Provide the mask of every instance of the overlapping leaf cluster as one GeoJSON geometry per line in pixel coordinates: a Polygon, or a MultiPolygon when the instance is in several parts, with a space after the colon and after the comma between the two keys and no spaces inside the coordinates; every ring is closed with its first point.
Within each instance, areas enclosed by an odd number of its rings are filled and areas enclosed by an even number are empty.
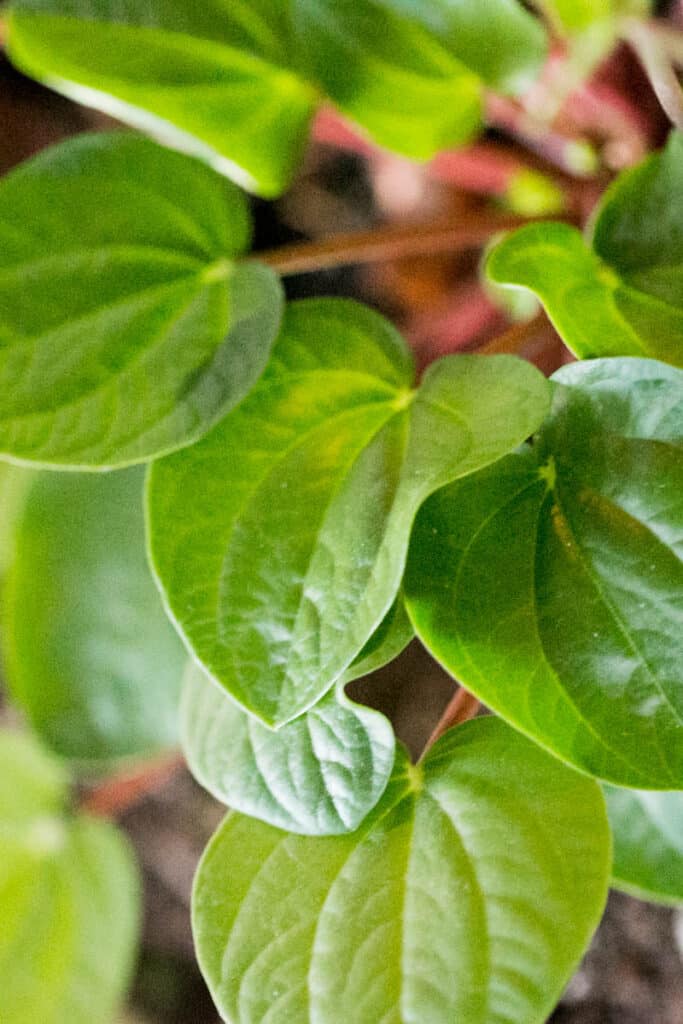
{"type": "MultiPolygon", "coordinates": [[[[189,765],[208,790],[235,808],[208,848],[196,881],[195,929],[201,963],[222,1013],[231,1021],[405,1021],[540,1024],[556,1001],[600,917],[610,873],[610,834],[598,779],[604,782],[616,841],[614,883],[667,900],[680,898],[680,844],[672,828],[683,787],[683,680],[681,672],[683,360],[680,203],[662,220],[662,196],[683,187],[681,137],[612,187],[596,220],[591,249],[573,229],[543,225],[504,240],[489,262],[495,280],[537,289],[566,340],[591,361],[564,368],[549,383],[530,365],[513,357],[451,356],[433,364],[417,386],[406,342],[381,316],[352,302],[319,299],[285,305],[276,275],[248,257],[249,208],[236,188],[198,161],[124,132],[79,139],[36,158],[0,184],[0,454],[11,465],[2,486],[15,513],[6,553],[5,658],[10,689],[48,745],[80,765],[145,755],[174,743],[174,711],[183,670],[182,734],[189,765]],[[382,716],[347,700],[345,683],[393,659],[414,634],[497,714],[450,733],[413,767],[382,716]],[[143,527],[141,471],[133,463],[148,463],[143,527]],[[159,596],[145,566],[144,527],[159,596]]],[[[517,89],[543,49],[537,24],[514,2],[416,7],[398,0],[368,3],[149,3],[138,9],[108,0],[21,0],[13,6],[12,50],[18,60],[56,85],[137,119],[151,113],[241,166],[264,193],[283,186],[320,88],[384,143],[422,157],[466,129],[477,112],[483,82],[517,89]],[[519,38],[519,48],[477,48],[484,19],[488,38],[519,38]],[[427,106],[422,136],[411,111],[427,106]]],[[[17,878],[31,858],[81,900],[65,850],[80,839],[81,824],[52,820],[66,798],[43,797],[43,768],[26,773],[26,814],[0,805],[0,831],[17,848],[17,878]]],[[[76,942],[61,976],[62,998],[88,951],[76,942]]],[[[8,884],[19,923],[28,887],[12,876],[8,884]]]]}
{"type": "Polygon", "coordinates": [[[424,5],[402,0],[208,0],[194,5],[180,0],[151,0],[133,5],[115,0],[13,0],[9,51],[17,65],[64,93],[193,150],[249,189],[270,197],[285,190],[300,160],[313,113],[326,96],[379,143],[413,158],[425,159],[472,136],[480,126],[485,88],[518,94],[531,83],[543,61],[547,42],[541,25],[515,0],[480,0],[474,5],[441,0],[424,5]]]}

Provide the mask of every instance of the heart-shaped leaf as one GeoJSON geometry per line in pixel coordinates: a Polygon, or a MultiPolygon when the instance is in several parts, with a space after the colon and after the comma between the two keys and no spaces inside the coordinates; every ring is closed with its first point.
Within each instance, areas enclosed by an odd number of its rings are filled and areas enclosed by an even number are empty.
{"type": "Polygon", "coordinates": [[[294,49],[285,6],[280,0],[202,0],[201,4],[168,0],[147,0],[143,3],[122,4],[115,0],[14,0],[9,21],[9,48],[13,62],[25,71],[76,100],[95,107],[207,159],[241,185],[269,197],[285,190],[302,154],[318,95],[289,65],[294,49]]]}
{"type": "Polygon", "coordinates": [[[62,769],[27,738],[5,733],[0,734],[0,900],[0,987],[3,1024],[109,1024],[128,984],[136,946],[139,914],[139,885],[135,864],[121,835],[111,825],[67,814],[68,784],[62,769]]]}
{"type": "Polygon", "coordinates": [[[200,965],[222,1016],[238,1024],[277,1020],[322,1024],[418,1021],[422,1024],[538,1024],[545,1020],[588,942],[603,909],[609,875],[610,839],[600,787],[560,764],[499,721],[489,717],[454,730],[436,745],[421,766],[412,767],[399,751],[394,777],[378,806],[358,831],[346,837],[298,837],[234,813],[228,817],[210,844],[200,865],[193,898],[194,933],[200,965]]]}
{"type": "Polygon", "coordinates": [[[666,149],[621,175],[602,200],[589,244],[576,229],[564,224],[546,223],[527,226],[506,237],[490,254],[486,270],[494,282],[530,289],[538,295],[565,343],[580,357],[629,355],[654,357],[683,367],[683,204],[671,200],[683,192],[683,133],[673,132],[666,149]]]}
{"type": "Polygon", "coordinates": [[[295,833],[314,835],[332,835],[353,831],[373,808],[386,788],[394,762],[395,742],[391,725],[382,714],[352,703],[343,693],[344,684],[393,660],[414,635],[401,601],[396,603],[359,658],[346,673],[342,683],[305,714],[274,732],[243,711],[196,665],[189,666],[182,701],[183,745],[189,768],[197,780],[219,800],[248,815],[295,833]]]}
{"type": "Polygon", "coordinates": [[[614,840],[614,860],[611,883],[616,887],[644,899],[667,903],[683,903],[683,793],[637,791],[604,786],[608,812],[614,840]]]}
{"type": "Polygon", "coordinates": [[[186,654],[163,609],[146,562],[142,502],[142,471],[137,468],[113,474],[67,474],[15,472],[31,479],[13,538],[13,557],[4,593],[2,638],[7,681],[13,696],[20,703],[40,737],[60,755],[87,763],[152,753],[176,743],[179,695],[186,654]]]}
{"type": "Polygon", "coordinates": [[[533,443],[486,470],[437,494],[420,511],[413,536],[406,582],[406,605],[419,637],[447,669],[510,723],[580,769],[621,785],[652,789],[683,789],[683,633],[681,629],[683,582],[683,372],[654,361],[623,358],[571,365],[556,373],[553,411],[533,443]]]}
{"type": "Polygon", "coordinates": [[[344,300],[312,300],[290,306],[268,370],[251,395],[200,443],[150,466],[148,493],[148,527],[151,558],[170,612],[197,658],[240,704],[270,725],[279,726],[303,713],[321,698],[355,658],[391,607],[400,585],[410,531],[418,506],[437,487],[486,465],[516,446],[540,424],[548,407],[549,385],[536,369],[513,357],[456,356],[432,365],[418,391],[411,391],[412,367],[405,343],[388,323],[371,311],[344,300]]]}
{"type": "Polygon", "coordinates": [[[63,468],[113,467],[143,461],[197,440],[250,389],[266,365],[281,317],[282,301],[279,279],[266,267],[233,262],[249,243],[249,216],[244,198],[234,187],[198,162],[130,134],[83,136],[47,151],[4,178],[0,185],[0,454],[21,461],[63,468]]]}
{"type": "Polygon", "coordinates": [[[417,6],[412,0],[263,0],[209,0],[197,5],[168,0],[123,5],[115,0],[14,0],[9,21],[9,50],[16,65],[50,86],[200,155],[246,187],[269,197],[284,191],[302,154],[310,118],[324,91],[381,143],[415,158],[429,158],[442,148],[468,139],[480,126],[483,85],[518,93],[529,85],[543,61],[546,45],[543,27],[514,0],[481,0],[476,4],[454,4],[447,0],[417,6]]]}

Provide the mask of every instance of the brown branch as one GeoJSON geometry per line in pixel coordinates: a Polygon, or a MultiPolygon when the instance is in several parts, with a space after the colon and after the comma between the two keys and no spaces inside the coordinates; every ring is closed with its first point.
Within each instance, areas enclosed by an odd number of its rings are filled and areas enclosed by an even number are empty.
{"type": "Polygon", "coordinates": [[[476,716],[481,706],[480,701],[463,687],[459,686],[446,708],[429,738],[421,756],[421,760],[440,738],[451,728],[469,721],[476,716]]]}
{"type": "Polygon", "coordinates": [[[480,215],[463,218],[453,223],[443,222],[414,225],[389,226],[361,232],[337,235],[321,241],[297,243],[272,250],[254,253],[254,258],[266,264],[283,276],[314,272],[338,266],[388,261],[405,257],[483,247],[494,234],[534,222],[534,218],[521,218],[513,215],[485,213],[480,215]]]}
{"type": "Polygon", "coordinates": [[[149,761],[138,767],[111,777],[99,783],[84,788],[78,803],[79,811],[98,818],[113,818],[119,816],[146,796],[163,787],[184,765],[184,759],[180,753],[173,753],[153,761],[149,761]]]}

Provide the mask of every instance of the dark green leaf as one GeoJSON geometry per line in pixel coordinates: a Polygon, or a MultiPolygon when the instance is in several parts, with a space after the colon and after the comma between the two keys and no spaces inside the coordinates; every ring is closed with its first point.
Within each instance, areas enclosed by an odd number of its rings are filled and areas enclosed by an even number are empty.
{"type": "Polygon", "coordinates": [[[122,466],[172,451],[199,438],[249,390],[265,367],[280,322],[282,303],[280,284],[269,269],[253,264],[236,265],[233,259],[248,245],[250,229],[245,198],[231,185],[198,162],[130,134],[83,136],[50,150],[16,170],[0,183],[0,453],[15,460],[57,467],[86,468],[122,466]]]}
{"type": "Polygon", "coordinates": [[[152,753],[176,743],[180,686],[186,654],[165,614],[146,563],[142,503],[142,470],[135,469],[113,474],[32,474],[33,480],[15,530],[13,559],[4,594],[3,639],[7,679],[11,692],[45,742],[64,757],[91,762],[152,753]]]}
{"type": "Polygon", "coordinates": [[[143,3],[121,3],[117,0],[14,0],[10,18],[9,48],[13,61],[25,71],[58,90],[203,157],[244,186],[270,197],[285,190],[302,154],[317,96],[315,89],[293,72],[289,65],[293,48],[283,2],[274,0],[208,0],[193,4],[184,0],[147,0],[143,3]]]}
{"type": "Polygon", "coordinates": [[[608,811],[614,839],[614,862],[612,876],[613,885],[643,899],[669,903],[683,903],[683,793],[637,791],[605,786],[608,811]]]}
{"type": "Polygon", "coordinates": [[[483,472],[434,496],[420,512],[413,535],[406,584],[407,606],[419,637],[454,675],[509,722],[576,767],[617,784],[654,789],[683,789],[683,634],[681,630],[683,583],[683,372],[653,361],[623,358],[570,365],[556,374],[553,411],[533,443],[483,472]]]}
{"type": "Polygon", "coordinates": [[[128,982],[135,952],[139,914],[139,886],[135,864],[121,835],[111,825],[82,818],[66,817],[67,782],[58,763],[53,763],[27,738],[5,733],[0,734],[0,903],[0,997],[3,1024],[110,1024],[128,982]]]}
{"type": "Polygon", "coordinates": [[[429,1024],[539,1024],[546,1019],[589,940],[602,912],[609,875],[610,839],[600,787],[569,770],[492,717],[469,723],[444,737],[419,768],[410,766],[400,751],[394,776],[382,800],[360,829],[350,836],[325,838],[295,836],[236,814],[229,816],[212,841],[200,865],[193,899],[193,924],[200,964],[221,1014],[235,1024],[276,1021],[359,1024],[383,1021],[429,1024]]]}
{"type": "Polygon", "coordinates": [[[620,176],[601,202],[590,246],[576,229],[563,224],[547,223],[528,226],[508,236],[493,250],[486,267],[494,282],[533,290],[543,302],[550,317],[566,344],[581,358],[620,355],[652,356],[683,367],[683,204],[673,198],[683,194],[683,133],[673,133],[665,150],[620,176]]]}
{"type": "Polygon", "coordinates": [[[274,732],[243,711],[196,664],[189,667],[183,695],[183,745],[188,764],[196,779],[219,800],[246,814],[293,832],[312,835],[333,835],[355,830],[379,799],[390,777],[394,760],[395,744],[392,727],[383,715],[350,702],[343,693],[344,684],[391,661],[414,636],[401,601],[397,603],[340,684],[308,712],[274,732]]]}
{"type": "Polygon", "coordinates": [[[419,390],[411,392],[412,369],[405,343],[384,319],[352,302],[313,299],[290,307],[270,365],[258,387],[199,444],[151,466],[148,491],[148,521],[151,558],[170,611],[196,657],[239,703],[267,723],[278,727],[314,705],[350,665],[395,600],[402,576],[409,534],[418,505],[437,487],[488,464],[516,446],[540,424],[548,407],[549,385],[532,366],[512,357],[451,356],[430,367],[419,390]]]}

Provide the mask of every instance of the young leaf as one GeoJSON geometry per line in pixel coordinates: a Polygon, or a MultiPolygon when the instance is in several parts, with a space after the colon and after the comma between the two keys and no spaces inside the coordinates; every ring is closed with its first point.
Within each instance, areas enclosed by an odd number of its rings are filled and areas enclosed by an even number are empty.
{"type": "Polygon", "coordinates": [[[109,824],[66,816],[68,786],[62,770],[27,738],[6,733],[0,734],[0,845],[3,853],[0,862],[0,985],[3,1024],[109,1024],[127,985],[134,957],[139,915],[138,879],[135,864],[121,835],[109,824]]]}
{"type": "Polygon", "coordinates": [[[200,443],[150,467],[148,491],[148,532],[152,563],[172,616],[197,658],[243,707],[270,725],[279,726],[303,713],[321,698],[361,650],[394,601],[401,581],[410,529],[419,504],[437,487],[486,465],[516,446],[540,424],[548,408],[549,386],[535,368],[513,357],[450,356],[431,367],[418,391],[410,392],[412,368],[404,341],[380,316],[349,301],[311,300],[290,306],[269,367],[257,388],[200,443]]]}
{"type": "Polygon", "coordinates": [[[614,839],[614,862],[612,872],[612,885],[643,899],[667,903],[683,903],[683,792],[652,792],[621,789],[604,786],[608,812],[614,839]]]}
{"type": "Polygon", "coordinates": [[[494,718],[475,721],[451,732],[434,747],[422,766],[411,767],[399,751],[394,777],[378,806],[361,828],[350,836],[327,838],[298,837],[236,814],[229,815],[207,849],[197,874],[193,902],[193,924],[200,965],[222,1016],[236,1024],[254,1024],[267,1020],[360,1024],[377,1021],[459,1024],[539,1024],[546,1019],[588,942],[603,909],[609,874],[610,839],[600,787],[566,768],[494,718]]]}
{"type": "Polygon", "coordinates": [[[670,200],[683,192],[683,133],[673,132],[666,148],[620,176],[602,201],[589,244],[576,229],[564,224],[547,223],[528,226],[506,237],[490,254],[486,270],[495,283],[531,289],[542,300],[551,320],[567,345],[580,357],[630,355],[655,357],[683,367],[683,204],[670,200]]]}
{"type": "Polygon", "coordinates": [[[166,453],[199,438],[250,389],[266,365],[281,316],[282,299],[279,282],[268,268],[233,262],[248,244],[250,229],[245,199],[235,188],[198,162],[135,136],[120,133],[80,137],[45,152],[0,182],[0,455],[19,461],[61,468],[119,467],[166,453]]]}
{"type": "Polygon", "coordinates": [[[183,745],[188,764],[195,778],[218,799],[243,813],[292,832],[311,835],[331,835],[354,831],[377,802],[387,785],[394,762],[395,742],[391,725],[382,714],[352,703],[343,693],[344,684],[391,661],[414,636],[401,601],[397,603],[340,684],[308,712],[274,732],[240,709],[198,666],[191,664],[186,675],[182,705],[183,745]]]}
{"type": "Polygon", "coordinates": [[[311,78],[318,80],[331,99],[382,145],[413,158],[428,159],[442,149],[468,141],[480,127],[483,83],[505,91],[519,92],[529,85],[539,69],[546,51],[543,28],[513,0],[489,0],[469,5],[444,2],[418,5],[408,0],[296,0],[292,8],[303,60],[311,78]]]}
{"type": "Polygon", "coordinates": [[[206,0],[199,3],[159,0],[122,4],[116,0],[13,0],[9,22],[9,53],[17,66],[57,90],[203,157],[243,186],[269,197],[285,190],[303,153],[309,122],[317,101],[317,92],[289,67],[293,47],[284,5],[280,0],[206,0]]]}
{"type": "Polygon", "coordinates": [[[142,471],[137,468],[114,474],[34,474],[15,530],[13,560],[6,584],[3,611],[3,642],[7,680],[10,690],[44,741],[62,756],[88,763],[150,753],[176,743],[179,694],[186,654],[164,612],[146,563],[142,506],[142,471]]]}
{"type": "Polygon", "coordinates": [[[556,374],[553,410],[533,443],[483,472],[436,494],[420,511],[413,534],[406,581],[407,608],[419,637],[448,670],[510,723],[577,768],[621,785],[652,789],[683,789],[683,637],[681,629],[683,506],[683,372],[653,361],[624,358],[569,365],[556,374]]]}

